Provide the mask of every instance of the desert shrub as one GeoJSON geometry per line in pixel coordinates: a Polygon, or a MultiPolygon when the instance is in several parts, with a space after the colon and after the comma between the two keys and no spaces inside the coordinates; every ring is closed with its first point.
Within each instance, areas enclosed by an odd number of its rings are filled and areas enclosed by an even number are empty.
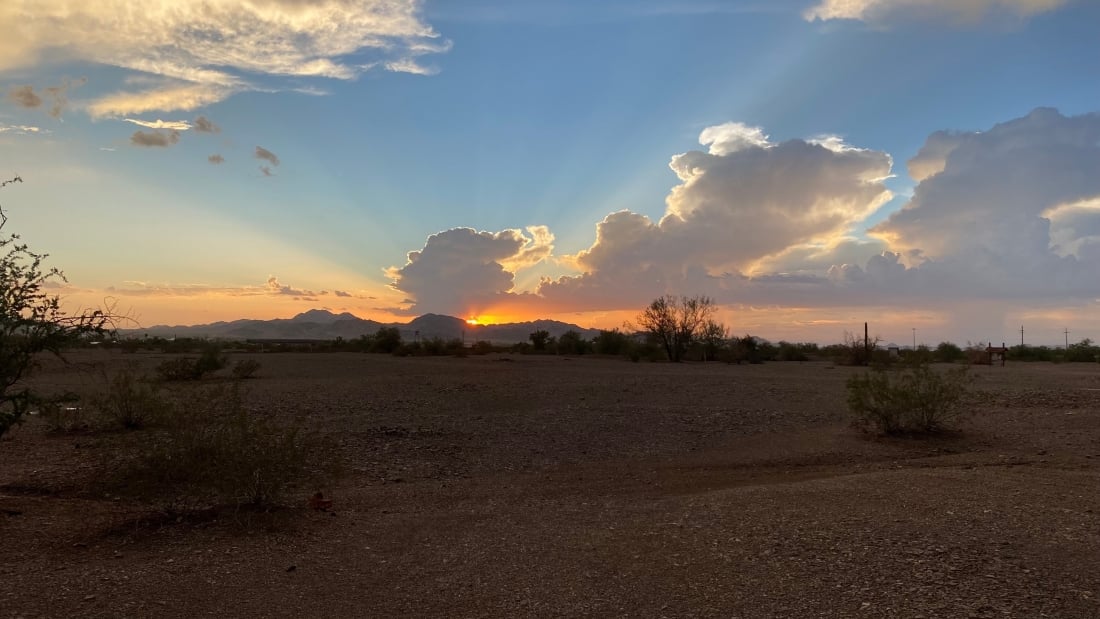
{"type": "Polygon", "coordinates": [[[171,403],[153,385],[139,377],[131,365],[110,374],[103,372],[102,377],[102,389],[89,398],[89,405],[96,414],[101,424],[106,427],[130,430],[138,429],[159,423],[167,413],[171,403]]]}
{"type": "Polygon", "coordinates": [[[563,355],[582,355],[590,351],[590,342],[586,341],[576,330],[568,330],[558,338],[556,352],[563,355]]]}
{"type": "Polygon", "coordinates": [[[845,331],[843,344],[832,346],[833,360],[837,365],[862,366],[870,365],[874,358],[873,354],[881,340],[878,336],[866,339],[845,331]]]}
{"type": "Polygon", "coordinates": [[[893,368],[876,367],[869,371],[851,376],[847,382],[848,405],[858,424],[873,427],[885,434],[934,432],[946,429],[962,414],[960,406],[966,394],[970,378],[966,367],[940,372],[933,369],[926,363],[909,363],[893,368]]]}
{"type": "Polygon", "coordinates": [[[491,342],[480,340],[474,343],[470,349],[470,353],[476,355],[483,355],[496,352],[496,347],[493,346],[491,342]]]}
{"type": "Polygon", "coordinates": [[[199,378],[209,373],[216,372],[224,368],[228,365],[228,359],[217,346],[212,345],[204,348],[201,355],[195,362],[195,370],[199,378]]]}
{"type": "Polygon", "coordinates": [[[245,379],[254,378],[256,373],[261,367],[261,363],[253,359],[243,359],[237,361],[233,366],[231,371],[234,377],[238,379],[245,379]]]}
{"type": "Polygon", "coordinates": [[[399,329],[395,327],[380,327],[372,339],[370,351],[376,353],[391,354],[398,350],[402,345],[402,338],[399,329]]]}
{"type": "Polygon", "coordinates": [[[967,356],[960,347],[950,342],[940,342],[937,346],[933,353],[934,360],[940,362],[946,362],[948,363],[960,361],[967,356]]]}
{"type": "MultiPolygon", "coordinates": [[[[68,393],[60,396],[39,399],[37,414],[45,421],[47,433],[65,433],[88,430],[92,426],[92,421],[86,409],[78,405],[79,399],[76,394],[68,393]]],[[[31,414],[36,414],[32,410],[31,414]]]]}
{"type": "Polygon", "coordinates": [[[228,359],[215,347],[207,347],[200,357],[182,357],[166,360],[157,366],[156,371],[159,377],[165,381],[177,381],[200,380],[207,374],[220,370],[228,365],[228,359]]]}
{"type": "Polygon", "coordinates": [[[633,342],[629,336],[617,329],[613,330],[601,330],[597,336],[593,339],[593,349],[596,354],[607,355],[620,355],[628,353],[633,342]]]}
{"type": "Polygon", "coordinates": [[[156,367],[156,373],[163,381],[173,381],[196,380],[201,377],[196,374],[195,364],[196,358],[181,357],[165,360],[156,367]]]}
{"type": "Polygon", "coordinates": [[[753,336],[747,334],[742,338],[733,338],[729,360],[732,363],[740,364],[744,362],[755,364],[763,363],[764,359],[760,347],[760,342],[753,336]]]}
{"type": "Polygon", "coordinates": [[[1070,345],[1065,352],[1065,359],[1069,362],[1093,362],[1100,361],[1100,346],[1095,346],[1091,339],[1086,338],[1080,342],[1070,345]]]}
{"type": "Polygon", "coordinates": [[[539,329],[529,335],[530,340],[534,351],[541,352],[546,350],[551,339],[550,333],[547,330],[539,329]]]}
{"type": "Polygon", "coordinates": [[[779,341],[774,357],[775,361],[807,361],[808,357],[802,344],[795,344],[784,341],[779,341]]]}
{"type": "Polygon", "coordinates": [[[248,410],[243,404],[239,388],[221,386],[190,391],[174,408],[163,429],[145,434],[138,440],[124,440],[115,445],[108,484],[110,491],[135,497],[169,511],[184,511],[212,506],[267,507],[277,505],[296,482],[307,481],[315,475],[329,452],[296,424],[278,424],[268,417],[248,410]]]}

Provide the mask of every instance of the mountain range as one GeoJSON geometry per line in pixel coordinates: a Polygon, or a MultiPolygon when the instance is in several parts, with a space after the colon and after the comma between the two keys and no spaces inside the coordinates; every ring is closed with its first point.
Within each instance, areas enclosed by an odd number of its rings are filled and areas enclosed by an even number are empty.
{"type": "Polygon", "coordinates": [[[502,344],[528,341],[530,334],[538,330],[544,330],[557,337],[572,329],[587,340],[598,335],[599,330],[583,328],[574,324],[551,320],[538,320],[526,322],[488,325],[472,325],[456,317],[434,314],[425,314],[407,323],[383,323],[358,317],[346,312],[337,314],[321,309],[312,309],[288,319],[259,320],[247,319],[190,326],[157,325],[148,328],[121,330],[125,336],[196,337],[243,340],[250,339],[309,339],[313,340],[352,339],[376,333],[381,327],[397,327],[404,340],[427,339],[438,337],[446,340],[463,338],[467,343],[482,340],[502,344]]]}

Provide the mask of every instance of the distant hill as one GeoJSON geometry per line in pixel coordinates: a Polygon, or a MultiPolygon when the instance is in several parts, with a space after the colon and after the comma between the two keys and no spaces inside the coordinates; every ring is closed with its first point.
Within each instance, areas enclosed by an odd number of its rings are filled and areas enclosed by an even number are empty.
{"type": "Polygon", "coordinates": [[[245,319],[228,322],[217,322],[203,325],[181,326],[158,325],[143,329],[120,330],[123,336],[145,335],[165,337],[198,337],[242,340],[249,339],[351,339],[376,333],[380,327],[397,327],[405,340],[438,338],[449,339],[464,339],[468,342],[483,340],[502,344],[528,341],[531,333],[537,330],[544,330],[557,337],[572,329],[587,339],[595,337],[600,331],[558,321],[547,320],[491,325],[471,325],[456,317],[434,314],[425,314],[407,323],[384,323],[360,318],[349,313],[335,314],[323,309],[312,309],[288,319],[257,320],[245,319]]]}

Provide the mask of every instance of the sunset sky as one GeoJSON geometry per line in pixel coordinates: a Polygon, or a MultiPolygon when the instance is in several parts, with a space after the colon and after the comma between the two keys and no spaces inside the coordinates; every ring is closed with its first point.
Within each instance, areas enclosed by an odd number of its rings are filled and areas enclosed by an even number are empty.
{"type": "Polygon", "coordinates": [[[316,0],[5,0],[0,3],[0,177],[24,179],[0,190],[9,228],[67,273],[69,284],[57,289],[71,309],[110,303],[145,326],[291,316],[314,307],[390,322],[434,312],[491,322],[554,318],[590,327],[618,327],[661,293],[710,295],[734,333],[834,343],[866,321],[887,341],[993,341],[1043,343],[1100,337],[1100,3],[1089,0],[316,0]]]}

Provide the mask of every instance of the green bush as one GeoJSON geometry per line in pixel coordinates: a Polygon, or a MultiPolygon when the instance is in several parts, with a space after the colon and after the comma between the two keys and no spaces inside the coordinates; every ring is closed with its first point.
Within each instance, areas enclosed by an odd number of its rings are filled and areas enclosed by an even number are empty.
{"type": "Polygon", "coordinates": [[[958,346],[953,343],[944,341],[938,344],[933,353],[935,361],[951,363],[963,360],[966,356],[963,350],[958,346]]]}
{"type": "Polygon", "coordinates": [[[970,378],[966,367],[940,372],[933,369],[925,362],[899,365],[896,369],[880,367],[850,377],[847,382],[848,405],[858,424],[875,427],[879,432],[886,434],[935,432],[947,429],[960,417],[962,404],[970,378]]]}
{"type": "Polygon", "coordinates": [[[328,452],[296,425],[281,424],[261,414],[250,411],[243,405],[239,389],[235,386],[194,390],[188,400],[175,407],[164,428],[135,439],[120,441],[113,451],[112,473],[108,482],[108,489],[155,505],[169,512],[182,512],[214,506],[256,507],[263,508],[277,505],[295,483],[315,477],[328,452]]]}

